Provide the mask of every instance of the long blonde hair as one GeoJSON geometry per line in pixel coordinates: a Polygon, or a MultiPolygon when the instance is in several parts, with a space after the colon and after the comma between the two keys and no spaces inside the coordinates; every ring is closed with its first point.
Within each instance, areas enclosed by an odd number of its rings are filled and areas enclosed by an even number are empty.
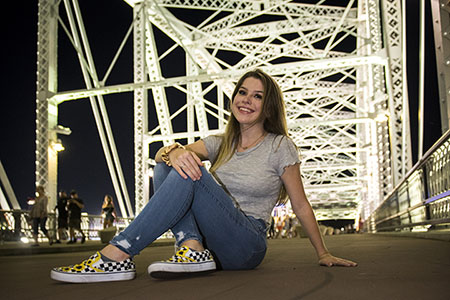
{"type": "MultiPolygon", "coordinates": [[[[222,142],[219,148],[216,158],[212,163],[210,170],[213,173],[222,165],[228,161],[232,156],[236,152],[241,133],[239,123],[231,112],[231,108],[232,102],[242,85],[245,79],[250,77],[261,80],[264,90],[262,101],[262,111],[258,121],[263,120],[263,127],[266,132],[284,136],[288,136],[285,111],[285,107],[282,93],[280,87],[274,79],[263,71],[257,69],[246,73],[238,80],[232,95],[228,109],[231,113],[224,133],[222,142]]],[[[287,199],[287,192],[282,184],[277,203],[285,203],[287,199]]]]}

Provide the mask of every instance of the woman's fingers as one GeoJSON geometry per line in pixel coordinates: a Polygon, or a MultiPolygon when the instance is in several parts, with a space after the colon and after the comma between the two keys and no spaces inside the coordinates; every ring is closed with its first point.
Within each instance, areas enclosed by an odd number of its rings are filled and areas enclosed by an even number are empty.
{"type": "Polygon", "coordinates": [[[331,255],[319,260],[319,262],[320,265],[331,267],[334,266],[340,266],[353,267],[357,266],[357,263],[352,261],[336,257],[335,257],[331,255]]]}
{"type": "Polygon", "coordinates": [[[338,258],[337,259],[333,264],[333,265],[342,266],[346,266],[350,267],[357,266],[357,263],[354,262],[349,260],[338,258]]]}
{"type": "Polygon", "coordinates": [[[193,153],[194,155],[193,156],[195,160],[195,161],[197,164],[197,166],[203,166],[203,164],[200,158],[194,153],[193,153]]]}
{"type": "MultiPolygon", "coordinates": [[[[200,178],[200,174],[199,176],[195,169],[194,167],[193,167],[189,164],[185,164],[181,166],[181,168],[186,175],[190,177],[193,181],[199,180],[200,178]]],[[[198,169],[198,166],[197,167],[198,169]]]]}
{"type": "Polygon", "coordinates": [[[201,171],[199,167],[194,158],[190,155],[188,156],[180,159],[181,165],[182,170],[193,180],[199,180],[201,176],[201,171]]]}
{"type": "Polygon", "coordinates": [[[203,165],[199,157],[194,153],[190,151],[185,150],[181,153],[174,159],[173,164],[174,167],[181,176],[185,179],[188,177],[195,181],[200,179],[202,175],[200,168],[203,165]]]}
{"type": "Polygon", "coordinates": [[[188,177],[184,172],[180,166],[176,164],[172,164],[172,167],[179,173],[182,178],[187,179],[188,177]]]}

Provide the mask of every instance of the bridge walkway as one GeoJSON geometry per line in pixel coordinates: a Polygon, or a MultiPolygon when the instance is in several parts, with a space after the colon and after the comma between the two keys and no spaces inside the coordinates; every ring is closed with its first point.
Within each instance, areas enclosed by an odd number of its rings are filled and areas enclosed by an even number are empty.
{"type": "Polygon", "coordinates": [[[354,268],[332,267],[319,267],[314,252],[307,239],[296,238],[290,239],[269,240],[269,248],[266,258],[257,269],[248,271],[220,271],[201,277],[164,281],[151,279],[146,272],[148,264],[153,261],[165,259],[173,253],[172,241],[159,241],[153,246],[146,248],[135,260],[137,267],[137,279],[130,281],[107,283],[79,284],[67,284],[56,282],[49,278],[50,267],[77,263],[86,258],[96,249],[102,248],[100,242],[91,242],[71,248],[67,245],[55,246],[42,246],[32,254],[17,250],[19,246],[7,245],[0,245],[0,282],[2,299],[177,299],[346,299],[450,299],[450,242],[447,241],[386,235],[360,234],[325,236],[328,248],[336,255],[352,259],[358,262],[359,266],[354,268]]]}

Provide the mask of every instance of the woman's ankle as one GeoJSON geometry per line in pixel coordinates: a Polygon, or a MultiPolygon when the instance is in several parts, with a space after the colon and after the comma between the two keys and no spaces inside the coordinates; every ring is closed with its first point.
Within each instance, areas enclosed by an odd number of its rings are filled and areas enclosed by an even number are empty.
{"type": "Polygon", "coordinates": [[[118,248],[110,244],[108,245],[100,251],[101,254],[105,256],[111,260],[118,262],[128,259],[131,256],[129,255],[118,248]]]}
{"type": "Polygon", "coordinates": [[[202,243],[198,242],[200,241],[194,240],[187,240],[182,243],[181,246],[186,246],[193,250],[198,251],[204,251],[205,249],[202,244],[202,243]]]}

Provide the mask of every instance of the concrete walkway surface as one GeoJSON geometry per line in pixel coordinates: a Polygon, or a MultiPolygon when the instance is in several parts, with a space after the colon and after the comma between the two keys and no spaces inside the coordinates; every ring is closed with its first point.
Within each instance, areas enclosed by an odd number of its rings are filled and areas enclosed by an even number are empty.
{"type": "Polygon", "coordinates": [[[363,234],[326,236],[325,240],[329,249],[333,254],[357,261],[360,265],[354,268],[334,267],[318,267],[316,255],[308,240],[299,238],[289,239],[269,240],[269,249],[264,261],[257,269],[248,271],[219,271],[205,276],[166,281],[151,279],[146,272],[148,264],[154,261],[166,259],[174,253],[173,245],[160,244],[160,247],[148,247],[139,255],[134,258],[138,268],[136,280],[109,283],[71,284],[60,283],[50,279],[49,274],[51,267],[78,263],[92,254],[92,250],[79,252],[67,252],[12,256],[0,256],[0,294],[2,299],[109,299],[264,299],[409,299],[450,299],[450,243],[444,241],[424,239],[363,234]]]}

